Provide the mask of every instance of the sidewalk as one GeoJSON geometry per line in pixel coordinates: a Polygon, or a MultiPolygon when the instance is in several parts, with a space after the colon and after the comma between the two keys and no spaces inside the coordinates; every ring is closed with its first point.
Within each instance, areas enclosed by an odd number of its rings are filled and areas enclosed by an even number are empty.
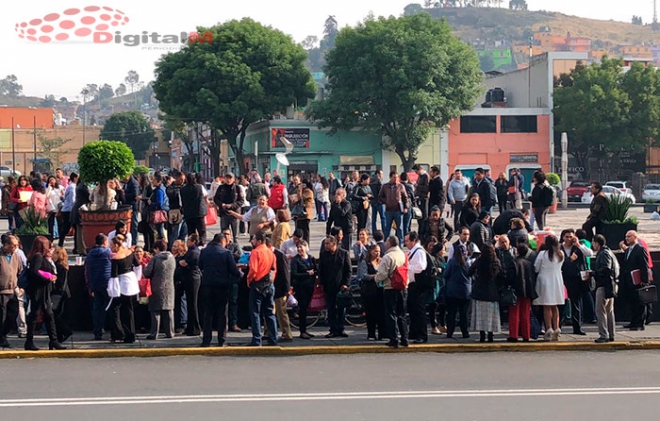
{"type": "MultiPolygon", "coordinates": [[[[246,347],[252,337],[248,331],[228,334],[227,346],[222,348],[213,345],[209,348],[200,348],[201,337],[176,336],[172,339],[146,340],[146,334],[138,334],[138,338],[134,344],[111,344],[108,339],[94,342],[92,332],[78,332],[64,344],[68,349],[64,351],[47,351],[48,340],[44,335],[35,336],[35,344],[43,350],[36,352],[22,351],[24,340],[13,336],[8,339],[13,348],[0,350],[0,359],[13,358],[49,358],[56,357],[77,358],[124,357],[145,357],[187,355],[231,355],[242,356],[342,354],[398,352],[464,352],[531,351],[603,351],[641,349],[660,349],[660,323],[648,325],[645,331],[629,331],[618,325],[617,330],[616,341],[605,344],[597,344],[593,341],[598,337],[596,325],[584,325],[587,336],[578,336],[563,332],[560,342],[547,342],[532,340],[528,343],[506,343],[507,332],[496,334],[494,343],[479,344],[477,332],[467,339],[457,338],[447,339],[445,335],[429,335],[429,343],[422,345],[411,344],[409,348],[389,349],[384,342],[366,341],[366,330],[362,328],[347,328],[348,338],[325,339],[327,329],[322,326],[308,330],[317,337],[310,340],[303,340],[295,337],[293,342],[281,342],[277,347],[246,347]]],[[[571,328],[566,325],[565,332],[572,332],[571,328]]]]}

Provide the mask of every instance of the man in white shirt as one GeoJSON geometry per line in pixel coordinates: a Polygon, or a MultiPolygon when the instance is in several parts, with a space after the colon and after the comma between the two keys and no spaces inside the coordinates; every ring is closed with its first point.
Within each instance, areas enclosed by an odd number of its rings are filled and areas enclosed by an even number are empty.
{"type": "Polygon", "coordinates": [[[304,234],[301,229],[296,229],[293,234],[291,238],[283,242],[281,246],[280,245],[280,250],[287,258],[292,259],[298,254],[297,247],[298,242],[303,238],[304,234]]]}
{"type": "Polygon", "coordinates": [[[412,230],[405,238],[405,246],[409,249],[408,276],[408,290],[407,305],[410,318],[410,322],[409,339],[413,340],[413,343],[419,344],[428,342],[428,338],[426,318],[426,304],[432,291],[429,291],[419,278],[419,275],[427,269],[428,262],[426,252],[420,244],[418,233],[412,230]]]}
{"type": "Polygon", "coordinates": [[[455,247],[457,244],[466,247],[469,260],[477,257],[476,255],[480,254],[480,250],[478,248],[474,243],[470,241],[470,231],[468,227],[463,227],[459,233],[459,240],[454,243],[448,248],[448,252],[447,261],[453,258],[455,247]]]}
{"type": "Polygon", "coordinates": [[[117,236],[117,234],[122,234],[125,238],[123,244],[126,248],[130,249],[132,246],[132,236],[130,232],[128,232],[125,221],[121,220],[116,223],[115,230],[110,232],[108,235],[108,242],[111,243],[113,238],[117,236]]]}

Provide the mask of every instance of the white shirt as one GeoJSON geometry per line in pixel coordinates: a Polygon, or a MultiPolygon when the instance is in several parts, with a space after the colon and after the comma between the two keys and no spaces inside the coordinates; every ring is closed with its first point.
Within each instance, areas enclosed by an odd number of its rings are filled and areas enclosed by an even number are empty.
{"type": "Polygon", "coordinates": [[[413,247],[408,254],[409,258],[408,275],[408,279],[409,283],[415,282],[415,275],[420,273],[427,269],[427,262],[426,255],[425,251],[418,241],[413,247]]]}
{"type": "MultiPolygon", "coordinates": [[[[468,256],[472,256],[475,253],[480,253],[480,251],[477,246],[473,243],[470,243],[471,247],[467,250],[468,252],[468,256]]],[[[448,248],[448,252],[447,261],[453,258],[454,252],[454,246],[452,243],[452,246],[448,248]]],[[[465,243],[460,242],[460,239],[458,242],[459,244],[467,247],[465,243]]]]}
{"type": "MultiPolygon", "coordinates": [[[[252,215],[253,212],[261,213],[263,210],[257,207],[252,207],[249,211],[244,214],[243,213],[242,220],[244,222],[250,222],[252,215]]],[[[274,212],[270,207],[266,207],[267,212],[266,217],[269,223],[270,222],[275,221],[276,217],[276,215],[274,212]]]]}
{"type": "Polygon", "coordinates": [[[46,193],[47,199],[49,201],[49,205],[52,206],[52,211],[57,211],[58,205],[62,202],[65,190],[61,185],[57,188],[52,187],[48,186],[46,193]]]}
{"type": "MultiPolygon", "coordinates": [[[[128,248],[130,249],[132,245],[132,236],[130,232],[125,233],[125,240],[123,243],[124,247],[128,248]]],[[[117,234],[115,229],[108,234],[108,242],[111,243],[113,238],[115,238],[117,234]]]]}
{"type": "Polygon", "coordinates": [[[281,248],[280,246],[280,251],[284,254],[290,259],[298,255],[297,246],[294,242],[293,238],[290,238],[282,243],[281,248]]]}

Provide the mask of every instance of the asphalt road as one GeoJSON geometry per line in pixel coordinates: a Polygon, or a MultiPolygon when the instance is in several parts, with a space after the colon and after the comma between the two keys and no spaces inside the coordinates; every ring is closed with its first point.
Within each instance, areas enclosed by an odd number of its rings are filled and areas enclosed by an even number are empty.
{"type": "Polygon", "coordinates": [[[220,419],[251,420],[439,420],[583,420],[588,418],[601,420],[656,419],[660,411],[660,366],[657,362],[660,352],[564,353],[436,354],[352,355],[313,356],[289,358],[232,358],[188,357],[137,359],[39,360],[2,361],[0,371],[3,386],[0,401],[0,419],[104,420],[197,420],[220,419]]]}

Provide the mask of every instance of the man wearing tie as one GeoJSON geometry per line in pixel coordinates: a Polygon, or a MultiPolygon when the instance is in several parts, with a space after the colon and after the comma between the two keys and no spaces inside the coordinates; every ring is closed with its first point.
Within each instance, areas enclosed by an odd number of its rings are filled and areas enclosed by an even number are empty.
{"type": "Polygon", "coordinates": [[[629,308],[631,317],[629,326],[624,326],[633,331],[643,331],[646,311],[646,307],[640,300],[637,290],[649,283],[648,271],[649,267],[649,256],[645,248],[640,245],[638,240],[637,231],[631,231],[626,232],[625,241],[620,243],[621,249],[625,251],[623,264],[621,270],[621,293],[623,299],[629,308]],[[633,280],[633,272],[637,271],[634,277],[641,279],[641,283],[636,286],[633,280]]]}

